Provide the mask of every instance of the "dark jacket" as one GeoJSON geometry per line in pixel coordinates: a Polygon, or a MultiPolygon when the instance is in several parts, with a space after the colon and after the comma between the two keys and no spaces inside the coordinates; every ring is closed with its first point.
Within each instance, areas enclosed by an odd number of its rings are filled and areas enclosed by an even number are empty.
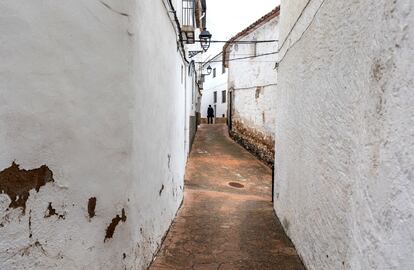
{"type": "Polygon", "coordinates": [[[209,107],[207,111],[207,116],[210,117],[214,117],[214,109],[211,107],[209,107]]]}

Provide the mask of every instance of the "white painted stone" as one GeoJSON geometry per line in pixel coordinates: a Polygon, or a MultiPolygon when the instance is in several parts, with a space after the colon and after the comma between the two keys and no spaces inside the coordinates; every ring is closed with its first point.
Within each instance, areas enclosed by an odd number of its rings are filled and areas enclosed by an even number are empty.
{"type": "Polygon", "coordinates": [[[280,50],[280,63],[276,107],[275,210],[308,269],[323,270],[341,269],[370,270],[379,269],[412,270],[414,263],[414,166],[414,93],[413,89],[414,67],[412,61],[414,50],[414,27],[413,4],[411,0],[391,1],[385,0],[353,1],[326,1],[312,0],[299,18],[301,11],[295,7],[303,6],[304,0],[282,1],[281,33],[289,39],[280,50]]]}
{"type": "Polygon", "coordinates": [[[44,0],[26,1],[4,0],[0,5],[0,170],[10,167],[14,159],[24,169],[38,168],[45,163],[53,171],[55,182],[42,187],[39,192],[31,191],[25,215],[18,209],[6,210],[7,195],[0,195],[0,269],[146,269],[171,222],[183,198],[183,178],[188,149],[189,116],[194,113],[191,102],[194,80],[176,48],[176,32],[162,1],[48,1],[44,0]],[[104,242],[106,228],[124,208],[128,220],[119,223],[112,238],[104,242]],[[97,197],[96,216],[90,219],[86,208],[90,197],[97,197]],[[66,218],[44,217],[49,203],[66,218]],[[182,80],[181,66],[185,74],[182,80]]]}
{"type": "MultiPolygon", "coordinates": [[[[232,105],[233,109],[232,120],[241,122],[246,126],[272,138],[274,137],[275,121],[275,105],[274,100],[277,81],[277,72],[275,67],[277,60],[277,54],[266,55],[252,58],[236,60],[230,60],[235,59],[276,52],[278,46],[276,41],[271,43],[241,44],[243,43],[231,45],[229,51],[229,83],[228,87],[233,93],[234,100],[232,105]]],[[[279,18],[276,17],[263,24],[250,33],[237,40],[241,41],[264,40],[278,40],[278,24],[279,18]]]]}

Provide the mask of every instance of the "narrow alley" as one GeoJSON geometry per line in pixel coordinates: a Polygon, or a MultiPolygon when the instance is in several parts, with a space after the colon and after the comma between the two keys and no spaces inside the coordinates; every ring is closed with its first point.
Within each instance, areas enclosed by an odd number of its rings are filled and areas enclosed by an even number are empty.
{"type": "Polygon", "coordinates": [[[215,125],[201,125],[197,133],[187,167],[185,185],[185,195],[182,207],[150,269],[155,270],[160,269],[269,269],[298,270],[304,268],[291,242],[286,235],[274,212],[271,201],[271,170],[264,165],[248,152],[229,138],[226,125],[222,124],[215,125]]]}
{"type": "Polygon", "coordinates": [[[414,0],[367,0],[355,1],[321,0],[142,0],[28,1],[2,0],[0,4],[0,270],[391,270],[414,270],[414,0]]]}

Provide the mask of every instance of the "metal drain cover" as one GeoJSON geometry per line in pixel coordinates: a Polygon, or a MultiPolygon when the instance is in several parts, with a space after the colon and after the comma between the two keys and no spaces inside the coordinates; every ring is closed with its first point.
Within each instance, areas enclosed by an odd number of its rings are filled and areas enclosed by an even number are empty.
{"type": "Polygon", "coordinates": [[[236,182],[229,182],[229,184],[228,182],[229,186],[237,188],[244,188],[244,185],[240,183],[236,182]]]}

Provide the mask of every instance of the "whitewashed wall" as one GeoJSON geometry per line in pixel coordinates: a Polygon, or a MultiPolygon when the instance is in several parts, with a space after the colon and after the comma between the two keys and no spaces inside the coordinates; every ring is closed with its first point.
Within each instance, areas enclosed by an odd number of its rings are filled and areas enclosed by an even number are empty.
{"type": "MultiPolygon", "coordinates": [[[[228,87],[232,100],[231,105],[231,127],[230,134],[232,138],[248,149],[271,166],[274,160],[274,133],[276,117],[275,110],[275,97],[277,81],[277,72],[276,68],[278,47],[277,42],[269,42],[267,43],[235,43],[229,46],[228,53],[229,57],[228,64],[229,69],[228,87]]],[[[256,26],[252,31],[237,39],[237,41],[252,41],[277,40],[279,35],[278,30],[278,17],[274,17],[265,22],[256,26]]]]}
{"type": "MultiPolygon", "coordinates": [[[[277,54],[273,54],[246,59],[236,60],[234,61],[230,60],[228,64],[229,66],[229,89],[233,91],[233,110],[232,121],[239,121],[245,125],[273,138],[275,126],[275,108],[274,103],[275,89],[277,82],[277,71],[275,67],[277,60],[277,54]]],[[[234,59],[276,52],[278,48],[277,42],[271,43],[243,44],[235,44],[230,47],[229,59],[234,59]]],[[[278,16],[267,22],[250,33],[239,39],[241,41],[264,40],[278,40],[278,16]]]]}
{"type": "Polygon", "coordinates": [[[234,103],[235,105],[233,113],[234,117],[231,119],[234,121],[239,121],[247,127],[257,130],[257,131],[267,135],[272,138],[274,138],[274,131],[276,118],[275,111],[275,103],[274,96],[275,98],[276,85],[271,86],[254,88],[242,89],[234,91],[234,103]]]}
{"type": "Polygon", "coordinates": [[[47,165],[53,173],[54,182],[48,183],[37,192],[33,188],[26,203],[26,210],[9,208],[10,198],[5,194],[0,195],[0,269],[146,269],[182,201],[183,178],[186,159],[189,110],[185,105],[189,91],[181,77],[182,60],[176,48],[176,34],[162,1],[47,1],[43,0],[27,1],[4,0],[0,5],[0,171],[10,167],[14,161],[27,170],[47,165]],[[96,197],[96,216],[90,218],[88,212],[88,199],[96,197]],[[113,236],[104,242],[108,226],[118,220],[113,236]],[[47,210],[50,203],[57,213],[48,217],[52,212],[47,210]]]}
{"type": "Polygon", "coordinates": [[[414,25],[413,2],[409,0],[394,1],[382,0],[353,1],[327,1],[311,0],[302,14],[299,6],[305,7],[304,1],[282,1],[280,66],[276,102],[275,209],[308,269],[322,270],[341,269],[367,270],[372,269],[391,269],[406,270],[413,269],[414,261],[414,178],[414,93],[413,88],[414,68],[412,61],[414,50],[414,25]]]}
{"type": "Polygon", "coordinates": [[[211,66],[212,69],[216,69],[216,77],[213,77],[213,72],[209,75],[205,75],[205,81],[203,85],[202,97],[201,104],[201,118],[207,118],[207,109],[210,104],[214,109],[214,105],[216,105],[216,117],[220,118],[224,114],[227,118],[227,89],[228,73],[226,68],[223,74],[222,63],[222,54],[220,53],[204,65],[203,73],[207,73],[207,67],[211,66]],[[224,103],[222,101],[222,91],[226,91],[226,99],[224,103]],[[214,102],[214,94],[215,90],[217,93],[217,103],[214,102]]]}

